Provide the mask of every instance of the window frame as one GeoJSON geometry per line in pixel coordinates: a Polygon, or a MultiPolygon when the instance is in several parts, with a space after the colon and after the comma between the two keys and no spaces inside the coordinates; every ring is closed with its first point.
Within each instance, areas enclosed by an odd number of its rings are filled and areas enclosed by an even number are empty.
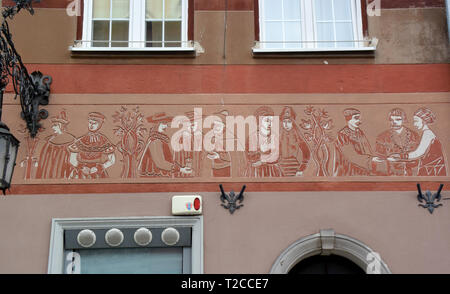
{"type": "Polygon", "coordinates": [[[194,45],[190,43],[193,42],[193,0],[182,0],[182,16],[181,20],[182,26],[181,47],[146,47],[146,12],[145,10],[146,0],[130,0],[129,44],[127,47],[96,47],[92,46],[93,22],[93,0],[83,0],[82,9],[82,15],[79,19],[78,30],[82,30],[76,34],[82,40],[76,40],[74,46],[69,47],[70,51],[107,51],[112,52],[119,51],[155,51],[159,52],[164,51],[179,51],[186,52],[195,51],[194,45]]]}
{"type": "Polygon", "coordinates": [[[252,48],[253,53],[300,52],[334,52],[357,51],[368,51],[372,52],[376,50],[376,42],[372,42],[368,37],[367,22],[367,17],[365,13],[363,13],[366,9],[366,0],[352,0],[352,17],[354,41],[364,41],[364,43],[359,42],[353,47],[317,47],[317,43],[315,43],[317,34],[315,16],[315,8],[313,2],[315,0],[302,0],[302,41],[314,41],[297,48],[286,48],[285,44],[283,44],[283,48],[267,48],[264,46],[265,28],[264,9],[263,4],[264,0],[254,0],[255,14],[255,36],[256,46],[252,48]],[[306,12],[310,10],[310,14],[306,12]]]}
{"type": "Polygon", "coordinates": [[[109,218],[70,218],[64,219],[56,218],[52,219],[48,265],[48,274],[64,274],[65,270],[64,266],[65,262],[64,235],[64,230],[91,229],[104,229],[115,228],[119,229],[141,227],[151,228],[172,227],[188,227],[192,229],[192,234],[191,238],[192,242],[190,249],[184,249],[183,255],[190,252],[191,274],[203,274],[203,216],[190,216],[184,217],[164,216],[154,217],[131,217],[109,218]]]}

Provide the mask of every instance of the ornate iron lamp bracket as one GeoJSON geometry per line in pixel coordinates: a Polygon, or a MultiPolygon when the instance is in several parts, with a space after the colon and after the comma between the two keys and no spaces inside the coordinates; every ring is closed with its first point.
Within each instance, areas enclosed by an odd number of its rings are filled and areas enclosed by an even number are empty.
{"type": "Polygon", "coordinates": [[[417,198],[420,203],[426,203],[424,204],[419,204],[417,205],[426,209],[432,214],[434,210],[435,209],[441,206],[443,206],[443,204],[437,204],[434,202],[440,202],[441,200],[441,191],[444,185],[442,183],[440,186],[437,192],[438,193],[432,194],[428,189],[425,193],[425,195],[422,194],[422,192],[420,184],[417,184],[418,193],[417,198]]]}
{"type": "Polygon", "coordinates": [[[242,188],[241,191],[237,196],[233,190],[228,194],[225,193],[222,185],[221,184],[219,185],[221,192],[221,194],[220,199],[222,203],[221,206],[228,210],[229,210],[230,214],[232,214],[238,209],[239,209],[244,206],[242,203],[244,199],[244,195],[243,194],[246,187],[245,184],[242,188]]]}
{"type": "Polygon", "coordinates": [[[0,67],[0,95],[2,95],[11,79],[16,97],[20,96],[20,102],[22,110],[21,115],[25,121],[31,137],[35,137],[38,131],[41,127],[40,120],[48,117],[48,111],[38,108],[42,105],[48,105],[50,92],[50,85],[52,82],[52,78],[37,71],[34,72],[30,75],[14,45],[8,23],[7,19],[12,19],[23,9],[29,11],[33,16],[34,12],[32,5],[33,2],[40,2],[40,0],[14,0],[16,6],[10,7],[6,7],[2,12],[3,20],[0,31],[0,50],[1,54],[0,67]]]}

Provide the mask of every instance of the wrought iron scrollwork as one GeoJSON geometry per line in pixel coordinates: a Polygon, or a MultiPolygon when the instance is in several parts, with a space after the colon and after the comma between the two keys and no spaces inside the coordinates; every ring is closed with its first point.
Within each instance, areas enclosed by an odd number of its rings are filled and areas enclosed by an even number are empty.
{"type": "Polygon", "coordinates": [[[23,63],[20,55],[17,51],[12,40],[12,35],[9,28],[8,19],[13,19],[22,9],[27,10],[31,15],[35,14],[31,3],[36,2],[40,2],[40,0],[13,0],[17,4],[12,7],[6,7],[2,12],[3,20],[0,31],[0,49],[1,55],[0,68],[1,72],[0,83],[0,94],[2,96],[11,79],[14,91],[16,95],[15,100],[19,95],[22,111],[21,116],[25,121],[31,137],[35,137],[38,131],[41,127],[40,120],[48,117],[48,111],[38,108],[42,105],[48,105],[50,92],[51,77],[44,75],[39,71],[35,71],[30,75],[27,69],[23,63]]]}

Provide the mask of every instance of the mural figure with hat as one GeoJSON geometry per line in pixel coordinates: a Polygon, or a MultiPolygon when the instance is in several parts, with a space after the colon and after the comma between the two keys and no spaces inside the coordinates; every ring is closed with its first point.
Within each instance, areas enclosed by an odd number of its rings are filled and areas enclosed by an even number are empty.
{"type": "MultiPolygon", "coordinates": [[[[251,178],[272,177],[282,177],[282,171],[279,162],[279,132],[278,128],[274,127],[274,112],[270,107],[262,106],[257,109],[254,114],[258,123],[258,129],[255,133],[249,134],[249,139],[246,143],[247,146],[246,151],[246,163],[244,175],[251,178]],[[257,150],[251,150],[249,143],[251,142],[258,142],[257,146],[257,150]]],[[[277,120],[276,125],[279,125],[277,120]]]]}
{"type": "Polygon", "coordinates": [[[69,121],[65,110],[62,110],[59,115],[51,119],[53,134],[47,137],[45,143],[41,149],[37,170],[35,178],[38,179],[68,179],[74,167],[70,163],[70,153],[68,148],[76,139],[73,135],[67,132],[67,127],[69,121]]]}
{"type": "Polygon", "coordinates": [[[103,114],[96,112],[91,112],[88,116],[88,133],[85,135],[79,138],[67,148],[70,152],[70,162],[74,169],[71,174],[70,178],[77,179],[95,179],[108,177],[107,170],[110,167],[115,164],[115,155],[114,153],[116,148],[109,140],[106,136],[99,132],[104,123],[105,117],[103,114]]]}
{"type": "Polygon", "coordinates": [[[212,130],[206,134],[205,139],[205,143],[210,139],[211,150],[207,151],[206,158],[210,160],[211,172],[211,177],[231,177],[232,159],[231,152],[227,151],[225,147],[227,144],[226,140],[232,140],[234,146],[235,138],[230,136],[227,136],[225,127],[226,119],[229,114],[228,110],[223,110],[218,112],[217,112],[205,120],[205,126],[210,122],[212,126],[212,130]],[[209,121],[210,118],[213,121],[209,121]]]}
{"type": "Polygon", "coordinates": [[[371,175],[373,170],[376,170],[376,164],[386,162],[373,155],[370,144],[364,133],[360,128],[361,122],[361,113],[358,109],[352,108],[346,108],[343,113],[347,124],[348,125],[338,132],[335,147],[333,170],[333,176],[367,176],[371,175]]]}
{"type": "MultiPolygon", "coordinates": [[[[418,134],[412,130],[404,126],[404,122],[408,122],[405,111],[399,108],[395,108],[389,112],[390,129],[385,131],[376,137],[376,152],[382,158],[386,158],[392,154],[404,153],[412,151],[417,147],[419,140],[418,134]]],[[[413,168],[417,165],[413,162],[388,162],[387,167],[387,175],[404,176],[413,176],[413,168]]]]}
{"type": "Polygon", "coordinates": [[[202,163],[204,155],[202,151],[203,135],[200,124],[202,123],[196,120],[196,118],[202,119],[202,114],[197,112],[197,109],[185,113],[186,117],[189,121],[191,126],[190,132],[184,131],[183,135],[180,139],[180,143],[184,146],[183,150],[178,152],[174,152],[174,162],[178,163],[181,166],[192,169],[192,173],[184,173],[180,171],[175,174],[175,177],[200,177],[201,173],[202,163]],[[182,138],[190,138],[190,142],[184,142],[182,138]]]}
{"type": "Polygon", "coordinates": [[[284,177],[285,176],[302,176],[307,166],[310,159],[310,151],[308,146],[301,134],[299,128],[296,123],[296,114],[292,107],[288,106],[285,106],[280,115],[280,121],[282,125],[280,137],[280,166],[284,177]]]}
{"type": "Polygon", "coordinates": [[[139,175],[142,177],[173,177],[176,173],[180,172],[184,174],[191,174],[192,170],[190,167],[182,166],[175,162],[170,145],[170,138],[164,133],[172,119],[173,118],[168,116],[163,111],[147,118],[147,121],[153,125],[150,131],[148,140],[142,156],[139,162],[138,169],[139,175]]]}
{"type": "Polygon", "coordinates": [[[430,128],[429,126],[435,122],[436,118],[435,114],[429,108],[419,108],[414,114],[413,121],[414,119],[414,125],[421,133],[420,142],[416,149],[412,151],[393,154],[387,160],[394,163],[403,162],[418,161],[417,176],[447,176],[446,165],[442,144],[435,134],[430,128]]]}

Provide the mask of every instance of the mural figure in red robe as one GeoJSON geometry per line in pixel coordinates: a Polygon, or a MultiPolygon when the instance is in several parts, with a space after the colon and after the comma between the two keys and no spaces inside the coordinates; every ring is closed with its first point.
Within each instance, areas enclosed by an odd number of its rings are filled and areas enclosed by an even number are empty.
{"type": "Polygon", "coordinates": [[[68,179],[74,167],[70,164],[70,154],[68,147],[75,141],[75,137],[67,132],[67,125],[70,124],[64,109],[58,116],[51,118],[53,134],[46,138],[46,141],[41,150],[36,175],[36,179],[68,179]]]}
{"type": "Polygon", "coordinates": [[[88,133],[85,135],[79,138],[67,148],[71,152],[70,161],[74,169],[70,178],[77,179],[92,179],[107,178],[108,176],[107,169],[115,164],[115,154],[114,154],[116,147],[111,143],[107,137],[100,132],[100,130],[103,125],[105,118],[103,114],[96,112],[91,112],[88,116],[88,133]]]}
{"type": "MultiPolygon", "coordinates": [[[[390,155],[396,153],[406,153],[415,150],[420,140],[418,134],[414,131],[404,126],[404,122],[407,122],[406,114],[402,109],[396,108],[389,112],[390,129],[377,136],[376,143],[376,151],[382,158],[386,158],[390,155]]],[[[387,175],[392,176],[413,176],[413,168],[417,165],[413,162],[388,162],[387,167],[387,175]]]]}
{"type": "Polygon", "coordinates": [[[154,125],[150,131],[149,138],[138,166],[138,172],[141,177],[167,177],[172,178],[177,173],[190,174],[192,173],[192,169],[188,167],[183,167],[174,161],[174,159],[170,145],[170,140],[169,136],[165,134],[165,130],[168,128],[168,124],[172,121],[172,117],[167,116],[166,113],[162,112],[146,118],[148,122],[154,125]]]}
{"type": "Polygon", "coordinates": [[[385,162],[381,159],[373,155],[370,144],[364,133],[360,128],[361,122],[361,112],[358,110],[353,108],[349,108],[344,110],[343,114],[347,122],[347,126],[340,130],[337,135],[337,139],[335,143],[335,148],[333,170],[333,176],[367,176],[371,175],[373,170],[376,170],[376,164],[385,162]]]}
{"type": "Polygon", "coordinates": [[[308,146],[301,134],[299,128],[295,122],[296,118],[296,114],[291,106],[285,106],[280,115],[280,121],[282,124],[280,138],[280,166],[284,177],[285,176],[302,176],[307,166],[310,159],[310,151],[308,146]]]}
{"type": "Polygon", "coordinates": [[[408,162],[418,160],[417,176],[447,176],[446,163],[442,145],[435,133],[428,127],[435,122],[436,118],[435,114],[429,108],[419,108],[414,114],[413,121],[414,119],[414,125],[421,133],[420,143],[415,150],[408,152],[393,154],[388,158],[389,161],[395,163],[404,161],[408,162]]]}

